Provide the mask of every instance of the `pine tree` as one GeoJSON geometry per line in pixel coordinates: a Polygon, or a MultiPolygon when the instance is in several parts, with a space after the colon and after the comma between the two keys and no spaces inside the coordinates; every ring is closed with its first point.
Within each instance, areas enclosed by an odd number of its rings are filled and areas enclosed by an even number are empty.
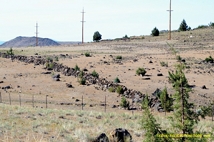
{"type": "MultiPolygon", "coordinates": [[[[188,30],[188,26],[185,20],[183,18],[183,20],[180,25],[179,30],[180,31],[187,31],[188,30]]],[[[191,28],[190,27],[190,29],[191,29],[191,28]]]]}
{"type": "Polygon", "coordinates": [[[159,36],[159,30],[155,27],[152,31],[151,35],[154,36],[159,36]]]}
{"type": "Polygon", "coordinates": [[[170,99],[168,92],[167,93],[167,88],[165,87],[163,91],[162,91],[160,95],[161,105],[165,112],[165,116],[166,114],[166,112],[168,112],[172,110],[173,101],[171,97],[170,99]]]}
{"type": "Polygon", "coordinates": [[[169,118],[171,119],[173,128],[177,131],[175,132],[184,135],[182,136],[184,137],[174,139],[180,141],[178,142],[193,141],[197,141],[200,139],[194,138],[189,138],[184,136],[185,134],[191,135],[194,134],[193,130],[194,126],[198,123],[199,119],[197,114],[194,112],[193,108],[193,104],[188,102],[189,97],[189,93],[191,90],[189,87],[188,82],[183,71],[184,71],[185,66],[184,64],[180,62],[181,63],[177,65],[175,73],[169,72],[169,79],[172,84],[175,91],[175,93],[173,96],[174,100],[173,107],[174,110],[173,117],[169,118]]]}
{"type": "Polygon", "coordinates": [[[168,141],[170,142],[171,140],[170,138],[160,137],[157,135],[166,134],[168,133],[164,130],[161,130],[160,124],[157,123],[156,120],[150,111],[148,107],[149,99],[148,101],[148,97],[147,95],[144,99],[142,106],[144,109],[143,118],[142,116],[141,125],[142,127],[145,131],[145,135],[144,135],[145,137],[143,141],[144,142],[168,142],[168,141]]]}

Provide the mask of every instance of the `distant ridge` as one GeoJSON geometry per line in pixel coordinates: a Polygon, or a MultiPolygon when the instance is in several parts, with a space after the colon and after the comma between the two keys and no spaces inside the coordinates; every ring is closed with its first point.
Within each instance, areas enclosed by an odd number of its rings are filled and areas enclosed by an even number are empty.
{"type": "MultiPolygon", "coordinates": [[[[36,46],[36,37],[25,37],[19,36],[15,38],[2,44],[1,46],[0,44],[0,47],[25,47],[36,46]]],[[[59,43],[55,41],[48,38],[38,38],[38,46],[56,46],[60,45],[59,43]]]]}

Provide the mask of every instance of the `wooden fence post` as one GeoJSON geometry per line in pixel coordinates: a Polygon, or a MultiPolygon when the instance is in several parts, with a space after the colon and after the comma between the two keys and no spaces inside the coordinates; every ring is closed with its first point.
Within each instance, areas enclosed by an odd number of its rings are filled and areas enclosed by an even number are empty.
{"type": "Polygon", "coordinates": [[[19,98],[20,106],[21,108],[21,95],[19,93],[19,98]]]}
{"type": "Polygon", "coordinates": [[[214,103],[212,106],[212,120],[213,122],[214,112],[214,103]]]}
{"type": "Polygon", "coordinates": [[[32,95],[32,106],[34,109],[34,95],[32,95]]]}
{"type": "Polygon", "coordinates": [[[2,103],[2,99],[1,92],[0,93],[0,103],[2,103]]]}
{"type": "Polygon", "coordinates": [[[46,109],[48,107],[47,104],[47,99],[48,95],[46,95],[46,109]]]}
{"type": "Polygon", "coordinates": [[[9,100],[11,106],[11,100],[10,91],[9,93],[9,100]]]}
{"type": "Polygon", "coordinates": [[[106,94],[105,96],[105,113],[106,111],[106,94]]]}
{"type": "Polygon", "coordinates": [[[82,97],[82,111],[83,109],[83,95],[82,97]]]}

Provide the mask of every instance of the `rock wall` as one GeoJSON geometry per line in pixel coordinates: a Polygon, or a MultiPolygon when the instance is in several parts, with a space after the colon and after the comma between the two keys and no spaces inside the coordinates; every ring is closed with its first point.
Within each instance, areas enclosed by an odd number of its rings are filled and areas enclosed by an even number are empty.
{"type": "MultiPolygon", "coordinates": [[[[90,73],[84,72],[85,73],[83,77],[84,78],[85,78],[88,83],[95,84],[99,86],[102,90],[107,89],[110,87],[117,88],[119,85],[122,89],[123,94],[122,95],[133,100],[135,102],[141,102],[145,96],[145,94],[143,94],[139,91],[134,90],[132,89],[128,89],[126,86],[115,83],[111,81],[107,81],[105,78],[97,78],[91,75],[90,73]]],[[[39,65],[45,65],[48,61],[48,60],[43,58],[40,56],[30,56],[12,55],[13,56],[5,54],[7,53],[1,53],[0,51],[0,57],[5,58],[11,59],[12,61],[16,60],[30,64],[39,65]]],[[[79,73],[80,72],[75,70],[75,69],[59,63],[53,62],[53,70],[56,72],[61,72],[63,75],[68,76],[73,76],[77,77],[79,73]]],[[[155,97],[151,98],[150,97],[149,106],[152,107],[156,106],[157,103],[161,103],[158,100],[158,98],[153,98],[155,97]]]]}

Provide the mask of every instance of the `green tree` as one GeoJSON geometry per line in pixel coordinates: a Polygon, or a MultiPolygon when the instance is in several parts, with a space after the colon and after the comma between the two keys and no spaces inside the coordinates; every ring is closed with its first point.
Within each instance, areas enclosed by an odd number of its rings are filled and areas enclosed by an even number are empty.
{"type": "Polygon", "coordinates": [[[76,71],[80,71],[80,69],[78,65],[76,63],[74,70],[76,71]]]}
{"type": "MultiPolygon", "coordinates": [[[[183,18],[183,20],[180,25],[179,30],[180,31],[187,31],[188,30],[188,26],[185,20],[183,18]]],[[[190,29],[191,29],[191,28],[190,27],[190,29]]]]}
{"type": "Polygon", "coordinates": [[[14,55],[13,49],[11,48],[7,51],[7,55],[14,55]]]}
{"type": "MultiPolygon", "coordinates": [[[[188,82],[185,76],[184,72],[185,66],[184,64],[180,62],[181,63],[176,66],[176,71],[175,73],[171,72],[169,72],[169,79],[172,84],[175,91],[175,93],[173,96],[174,100],[173,104],[174,114],[173,112],[173,117],[170,117],[171,123],[176,132],[176,133],[180,133],[184,135],[187,134],[192,135],[190,134],[194,134],[193,130],[194,126],[198,123],[199,119],[198,116],[194,110],[193,111],[194,104],[188,102],[189,98],[189,93],[191,90],[189,87],[188,82]]],[[[197,141],[200,139],[185,137],[175,139],[178,140],[179,142],[192,141],[197,141]]]]}
{"type": "Polygon", "coordinates": [[[117,76],[114,80],[114,83],[120,83],[120,80],[117,76]]]}
{"type": "Polygon", "coordinates": [[[93,36],[93,41],[96,41],[97,42],[102,39],[102,35],[97,31],[96,31],[93,36]]]}
{"type": "Polygon", "coordinates": [[[129,108],[130,105],[128,100],[127,102],[127,99],[123,96],[121,99],[121,101],[120,106],[126,109],[129,108]]]}
{"type": "Polygon", "coordinates": [[[163,91],[162,89],[162,91],[160,95],[161,105],[163,108],[165,112],[165,116],[166,114],[166,112],[170,112],[172,110],[173,100],[173,99],[169,97],[166,86],[163,91]]]}
{"type": "Polygon", "coordinates": [[[162,130],[160,126],[161,125],[157,123],[156,120],[150,111],[148,107],[149,99],[148,101],[148,97],[147,95],[144,99],[143,104],[144,109],[143,116],[141,120],[141,125],[142,129],[146,130],[145,131],[144,138],[143,142],[166,142],[170,141],[170,138],[166,138],[158,136],[159,135],[163,134],[167,134],[167,132],[162,130]]]}
{"type": "Polygon", "coordinates": [[[159,30],[155,27],[152,31],[151,35],[154,36],[159,36],[159,30]]]}

